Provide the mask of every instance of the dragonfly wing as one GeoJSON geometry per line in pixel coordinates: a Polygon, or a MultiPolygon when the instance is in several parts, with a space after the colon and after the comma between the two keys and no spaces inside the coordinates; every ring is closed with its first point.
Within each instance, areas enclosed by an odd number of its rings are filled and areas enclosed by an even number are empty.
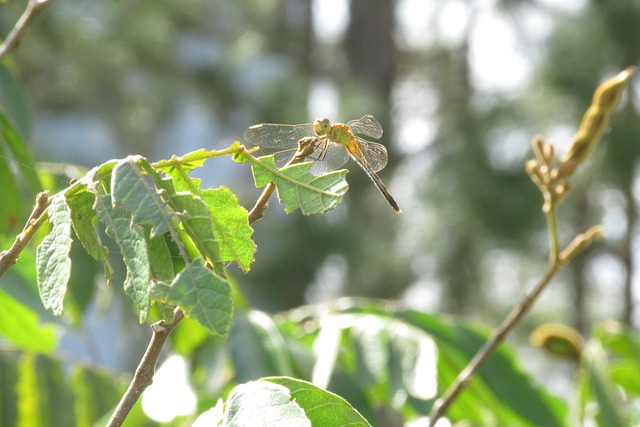
{"type": "Polygon", "coordinates": [[[352,120],[347,123],[352,132],[370,137],[375,139],[379,139],[382,136],[383,132],[382,128],[379,122],[371,115],[366,115],[356,120],[352,120]]]}
{"type": "Polygon", "coordinates": [[[322,148],[324,148],[321,144],[312,157],[315,157],[319,160],[314,161],[313,165],[311,166],[310,173],[314,175],[318,176],[337,169],[344,165],[350,157],[346,149],[340,145],[335,143],[329,143],[329,144],[323,158],[322,148]]]}
{"type": "Polygon", "coordinates": [[[379,143],[375,142],[367,141],[363,139],[356,137],[357,143],[365,158],[371,167],[375,172],[382,170],[386,166],[388,159],[388,154],[385,146],[379,143]]]}
{"type": "Polygon", "coordinates": [[[312,124],[305,124],[293,125],[264,123],[251,126],[244,133],[244,139],[249,146],[258,146],[262,148],[291,148],[297,146],[297,141],[302,138],[308,136],[315,136],[312,126],[312,124]]]}
{"type": "Polygon", "coordinates": [[[285,150],[274,153],[274,157],[276,166],[280,168],[284,167],[288,161],[292,158],[296,151],[296,149],[287,149],[289,150],[285,150]]]}

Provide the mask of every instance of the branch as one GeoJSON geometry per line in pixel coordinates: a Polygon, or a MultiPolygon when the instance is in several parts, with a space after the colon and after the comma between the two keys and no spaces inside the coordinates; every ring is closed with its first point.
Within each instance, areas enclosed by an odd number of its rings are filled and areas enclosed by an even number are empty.
{"type": "Polygon", "coordinates": [[[503,322],[493,333],[491,337],[478,352],[465,368],[458,376],[454,382],[442,397],[437,400],[429,416],[430,422],[429,426],[434,427],[437,421],[445,414],[449,407],[455,400],[460,393],[468,386],[478,371],[485,363],[495,351],[499,344],[503,342],[509,333],[518,322],[529,310],[533,305],[541,293],[547,286],[553,277],[562,266],[559,262],[547,267],[547,270],[534,289],[508,316],[503,322]]]}
{"type": "Polygon", "coordinates": [[[40,192],[36,197],[36,203],[31,214],[22,231],[16,238],[10,249],[5,251],[0,252],[0,278],[16,263],[21,253],[27,245],[33,238],[39,228],[44,222],[45,217],[44,213],[49,204],[49,195],[48,191],[40,192]]]}
{"type": "Polygon", "coordinates": [[[42,9],[47,5],[49,0],[29,0],[29,1],[25,10],[9,34],[0,46],[0,60],[17,44],[28,24],[38,11],[42,9]]]}
{"type": "Polygon", "coordinates": [[[163,347],[170,334],[184,317],[184,313],[177,307],[174,311],[174,318],[171,323],[167,323],[163,320],[157,322],[151,325],[153,333],[148,347],[137,368],[132,381],[119,403],[115,411],[106,426],[111,427],[121,426],[131,410],[145,389],[152,384],[155,368],[163,347]]]}

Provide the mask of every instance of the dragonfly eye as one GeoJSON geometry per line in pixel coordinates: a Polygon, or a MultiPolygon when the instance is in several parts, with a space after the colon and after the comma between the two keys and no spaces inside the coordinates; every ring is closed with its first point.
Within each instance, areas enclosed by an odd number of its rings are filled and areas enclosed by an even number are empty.
{"type": "Polygon", "coordinates": [[[313,125],[313,129],[317,136],[323,136],[328,134],[331,128],[331,122],[326,118],[322,119],[319,119],[314,121],[313,125]]]}

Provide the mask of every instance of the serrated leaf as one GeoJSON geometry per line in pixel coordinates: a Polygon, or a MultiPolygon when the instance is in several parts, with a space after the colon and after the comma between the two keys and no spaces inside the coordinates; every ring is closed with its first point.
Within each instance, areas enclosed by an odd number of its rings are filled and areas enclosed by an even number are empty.
{"type": "Polygon", "coordinates": [[[322,389],[306,381],[285,377],[268,377],[261,380],[266,381],[286,387],[291,392],[291,396],[300,407],[305,411],[306,415],[314,427],[331,427],[348,426],[352,427],[357,426],[371,427],[367,420],[344,399],[338,395],[322,389]]]}
{"type": "MultiPolygon", "coordinates": [[[[164,282],[172,281],[175,276],[174,266],[170,251],[164,236],[159,236],[148,241],[148,249],[152,279],[159,281],[164,282]]],[[[172,322],[174,314],[172,310],[176,307],[172,304],[158,303],[158,308],[163,319],[167,322],[172,322]]]]}
{"type": "Polygon", "coordinates": [[[131,156],[117,163],[112,173],[111,186],[114,204],[118,206],[123,206],[131,211],[135,222],[141,224],[148,224],[152,226],[151,237],[156,237],[166,232],[173,227],[171,213],[157,191],[151,179],[143,173],[137,163],[147,161],[139,156],[131,156]]]}
{"type": "Polygon", "coordinates": [[[170,285],[160,282],[154,282],[150,288],[150,293],[151,298],[158,301],[177,305],[184,311],[185,315],[197,321],[212,333],[223,337],[227,335],[232,320],[233,306],[229,283],[204,266],[201,259],[196,259],[177,275],[170,285]]]}
{"type": "Polygon", "coordinates": [[[150,265],[143,228],[136,224],[132,223],[131,213],[125,209],[112,206],[111,195],[98,195],[95,199],[95,209],[101,220],[106,226],[106,231],[116,242],[120,248],[123,259],[127,268],[127,273],[124,285],[125,293],[130,296],[140,310],[140,323],[144,322],[149,312],[150,302],[147,291],[151,280],[150,265]]]}
{"type": "Polygon", "coordinates": [[[109,286],[114,275],[114,272],[109,257],[109,251],[107,247],[103,245],[96,227],[97,218],[97,214],[94,209],[95,199],[95,194],[88,191],[87,185],[79,186],[73,197],[67,197],[67,202],[71,209],[72,223],[74,231],[79,240],[89,255],[96,260],[102,262],[107,286],[109,286]],[[84,188],[84,192],[79,190],[84,188]]]}
{"type": "Polygon", "coordinates": [[[247,273],[253,260],[256,246],[252,239],[253,230],[250,226],[248,220],[248,212],[244,207],[240,206],[236,197],[227,187],[221,187],[214,189],[201,190],[201,179],[188,177],[179,167],[166,172],[171,177],[176,192],[191,192],[199,196],[209,208],[214,233],[220,248],[220,254],[222,262],[236,262],[247,273]]]}
{"type": "Polygon", "coordinates": [[[0,335],[20,348],[27,351],[38,352],[49,352],[55,349],[57,341],[53,325],[40,325],[37,314],[29,308],[0,290],[0,335]]]}
{"type": "Polygon", "coordinates": [[[244,427],[248,426],[263,427],[277,426],[286,427],[311,427],[312,423],[306,416],[304,411],[292,397],[289,389],[273,382],[263,381],[254,381],[237,386],[233,389],[227,400],[222,427],[244,427]]]}
{"type": "Polygon", "coordinates": [[[213,224],[210,209],[200,197],[189,192],[185,191],[177,193],[175,188],[171,179],[162,179],[156,178],[156,182],[165,192],[169,204],[175,212],[181,212],[178,216],[186,233],[187,233],[201,255],[214,266],[215,271],[220,275],[224,275],[224,268],[220,254],[220,249],[219,244],[213,231],[213,224]]]}
{"type": "Polygon", "coordinates": [[[71,272],[71,261],[69,254],[71,247],[71,211],[63,197],[54,197],[48,209],[48,215],[53,229],[43,240],[36,252],[37,279],[41,299],[45,308],[53,310],[54,315],[59,316],[63,314],[63,302],[71,272]]]}
{"type": "Polygon", "coordinates": [[[236,261],[244,272],[248,272],[253,261],[256,245],[252,239],[253,231],[248,222],[248,213],[246,209],[238,204],[236,196],[226,187],[220,187],[216,189],[200,190],[199,195],[209,207],[213,221],[213,230],[220,245],[222,262],[236,261]]]}
{"type": "Polygon", "coordinates": [[[346,170],[335,171],[328,174],[316,177],[308,173],[312,163],[307,162],[293,165],[277,170],[275,164],[273,156],[266,156],[258,159],[262,163],[258,165],[252,162],[252,167],[256,187],[260,188],[271,182],[275,182],[280,203],[284,205],[287,214],[299,208],[304,215],[323,213],[329,210],[336,209],[342,197],[349,187],[345,180],[346,170]]]}

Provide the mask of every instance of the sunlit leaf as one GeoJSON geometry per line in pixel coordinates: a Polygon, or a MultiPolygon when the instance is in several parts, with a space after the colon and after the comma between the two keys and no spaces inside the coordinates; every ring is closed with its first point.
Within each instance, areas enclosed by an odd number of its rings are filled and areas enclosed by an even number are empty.
{"type": "Polygon", "coordinates": [[[252,168],[256,187],[260,188],[271,182],[275,183],[280,203],[284,205],[287,214],[299,208],[304,215],[323,213],[329,210],[336,209],[342,197],[348,188],[345,178],[347,171],[343,170],[332,172],[328,174],[316,177],[308,173],[312,163],[301,163],[286,167],[278,171],[275,166],[273,156],[260,157],[261,165],[252,164],[252,168]]]}
{"type": "MultiPolygon", "coordinates": [[[[231,393],[227,401],[222,427],[246,427],[250,426],[263,427],[272,426],[295,427],[311,427],[312,423],[306,416],[304,411],[292,397],[291,392],[288,388],[274,382],[262,381],[254,381],[237,386],[231,393]]],[[[341,424],[333,424],[338,427],[341,424]]]]}
{"type": "Polygon", "coordinates": [[[121,255],[127,268],[127,274],[124,284],[125,293],[131,297],[140,310],[140,323],[146,319],[150,306],[150,302],[147,291],[151,280],[151,275],[147,247],[143,229],[138,225],[132,223],[131,213],[125,209],[112,206],[111,195],[98,195],[95,200],[95,209],[101,220],[106,226],[106,233],[114,238],[120,249],[121,255]]]}
{"type": "Polygon", "coordinates": [[[292,399],[302,408],[314,427],[365,426],[371,426],[346,400],[335,394],[322,389],[308,382],[296,379],[284,377],[269,377],[261,380],[278,384],[285,387],[290,391],[292,399]]]}
{"type": "Polygon", "coordinates": [[[52,228],[51,232],[45,237],[37,250],[36,261],[39,292],[45,308],[51,308],[56,316],[60,316],[63,312],[63,302],[71,272],[71,261],[69,254],[71,247],[71,213],[68,205],[63,197],[54,197],[48,209],[48,213],[52,228]]]}
{"type": "Polygon", "coordinates": [[[221,336],[227,336],[232,318],[233,308],[229,283],[204,266],[200,259],[196,259],[176,276],[175,280],[170,285],[162,282],[154,282],[149,291],[151,298],[158,301],[177,305],[184,311],[185,315],[197,321],[208,329],[211,333],[221,336]]]}
{"type": "Polygon", "coordinates": [[[113,195],[113,202],[115,206],[123,206],[132,212],[134,221],[140,224],[148,224],[152,226],[151,233],[152,238],[164,233],[173,227],[171,213],[150,179],[145,175],[137,164],[139,162],[146,162],[146,160],[138,156],[132,156],[118,163],[115,167],[112,174],[111,187],[113,195]]]}
{"type": "Polygon", "coordinates": [[[223,262],[235,261],[245,272],[249,271],[250,266],[253,261],[256,247],[252,239],[253,230],[248,224],[248,214],[245,208],[239,205],[237,198],[227,187],[221,187],[214,189],[201,189],[201,179],[188,177],[185,170],[175,168],[166,172],[172,179],[175,191],[192,193],[200,197],[209,208],[214,233],[220,248],[220,255],[223,262]]]}
{"type": "Polygon", "coordinates": [[[5,293],[0,288],[0,335],[8,341],[24,350],[35,352],[49,352],[56,348],[57,341],[53,325],[41,325],[39,321],[36,313],[29,308],[5,293]]]}
{"type": "Polygon", "coordinates": [[[74,231],[79,240],[89,255],[96,260],[102,262],[104,269],[104,273],[107,285],[110,284],[114,274],[109,258],[109,251],[107,247],[102,244],[97,228],[97,214],[94,209],[95,199],[95,194],[88,191],[87,185],[78,187],[85,190],[76,192],[73,197],[67,196],[67,202],[71,209],[72,222],[74,231]]]}

